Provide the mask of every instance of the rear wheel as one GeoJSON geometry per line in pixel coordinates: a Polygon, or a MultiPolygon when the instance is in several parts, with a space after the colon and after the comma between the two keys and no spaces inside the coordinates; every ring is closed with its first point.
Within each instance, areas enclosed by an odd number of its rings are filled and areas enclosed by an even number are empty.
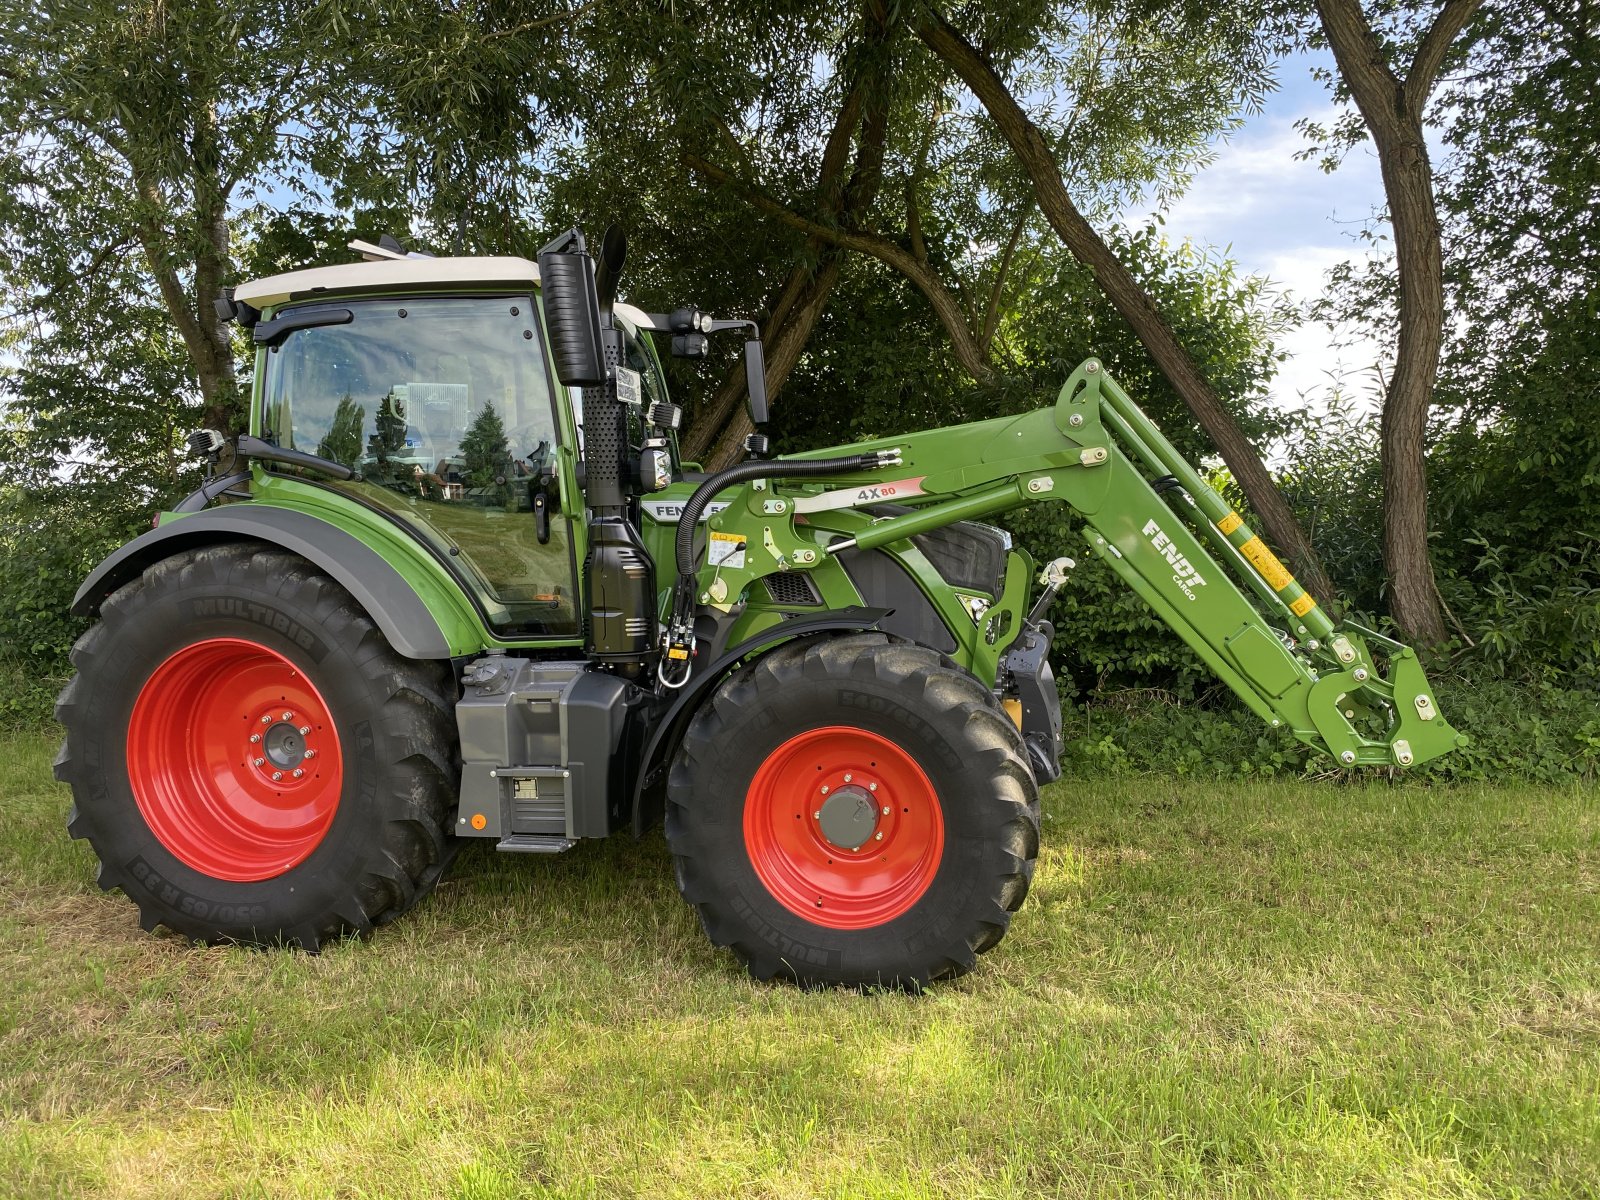
{"type": "Polygon", "coordinates": [[[792,643],[745,668],[718,687],[691,723],[669,777],[666,831],[682,889],[714,943],[731,947],[757,978],[785,975],[803,984],[915,986],[970,970],[977,954],[997,944],[1027,892],[1038,844],[1037,794],[1019,734],[985,687],[936,651],[869,634],[792,643]]]}
{"type": "Polygon", "coordinates": [[[431,888],[448,856],[449,809],[457,781],[449,665],[400,658],[348,593],[300,559],[277,551],[234,545],[207,548],[166,559],[106,599],[101,621],[80,639],[72,654],[77,673],[58,701],[57,716],[68,732],[55,771],[74,791],[70,833],[89,840],[101,862],[100,885],[121,888],[138,904],[146,929],[161,924],[204,941],[293,942],[310,949],[346,932],[365,932],[405,911],[431,888]]]}

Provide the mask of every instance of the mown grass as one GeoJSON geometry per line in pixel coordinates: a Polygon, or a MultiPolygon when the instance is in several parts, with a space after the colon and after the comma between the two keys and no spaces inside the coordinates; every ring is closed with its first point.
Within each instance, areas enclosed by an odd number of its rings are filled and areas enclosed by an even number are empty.
{"type": "Polygon", "coordinates": [[[317,956],[193,946],[139,931],[130,902],[95,888],[91,855],[62,830],[67,797],[48,777],[53,734],[0,735],[0,864],[8,896],[0,926],[0,1194],[24,1196],[1031,1196],[1038,1195],[1575,1196],[1600,1194],[1600,799],[1594,790],[1195,783],[1146,777],[1055,785],[1046,795],[1045,846],[1033,894],[1006,941],[970,977],[921,997],[802,992],[750,983],[730,957],[710,949],[674,891],[661,838],[590,844],[549,862],[467,852],[436,895],[405,921],[317,956]]]}

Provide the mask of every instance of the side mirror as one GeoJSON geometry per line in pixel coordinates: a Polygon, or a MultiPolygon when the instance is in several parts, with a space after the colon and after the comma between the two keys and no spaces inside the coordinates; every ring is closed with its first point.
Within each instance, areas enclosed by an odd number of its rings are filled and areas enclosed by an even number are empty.
{"type": "Polygon", "coordinates": [[[747,390],[747,411],[753,425],[759,428],[767,422],[769,416],[768,401],[765,385],[765,367],[762,341],[758,338],[745,341],[745,363],[747,390]]]}
{"type": "Polygon", "coordinates": [[[597,387],[605,383],[606,373],[602,349],[600,315],[593,260],[586,251],[582,235],[575,228],[546,246],[538,255],[541,291],[556,375],[564,386],[597,387]]]}

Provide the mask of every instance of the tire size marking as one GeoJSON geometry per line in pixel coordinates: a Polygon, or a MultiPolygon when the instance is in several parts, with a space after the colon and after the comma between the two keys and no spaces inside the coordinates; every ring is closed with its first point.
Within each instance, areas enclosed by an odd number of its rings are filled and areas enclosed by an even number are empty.
{"type": "Polygon", "coordinates": [[[163,877],[142,858],[136,858],[128,864],[129,872],[138,883],[163,904],[185,915],[215,923],[230,923],[254,926],[266,921],[266,908],[262,905],[232,905],[211,903],[182,890],[163,877]]]}

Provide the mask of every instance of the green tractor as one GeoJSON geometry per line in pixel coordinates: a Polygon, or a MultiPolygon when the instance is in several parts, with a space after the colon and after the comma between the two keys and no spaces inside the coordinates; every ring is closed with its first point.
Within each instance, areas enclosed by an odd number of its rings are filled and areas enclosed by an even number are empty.
{"type": "Polygon", "coordinates": [[[1350,765],[1413,766],[1458,745],[1411,650],[1366,628],[1334,623],[1093,359],[1076,369],[1052,406],[1023,415],[770,459],[757,433],[742,463],[711,474],[681,460],[657,345],[695,359],[724,331],[743,336],[752,421],[765,420],[764,359],[756,326],[687,309],[655,316],[615,300],[624,244],[609,234],[597,257],[574,229],[537,256],[433,258],[357,242],[364,260],[248,282],[217,301],[257,347],[248,434],[198,432],[190,443],[212,463],[206,484],[97,567],[76,595],[73,612],[98,619],[73,650],[76,675],[57,703],[66,736],[55,770],[75,793],[70,832],[94,846],[103,887],[124,889],[145,925],[210,941],[317,946],[395,919],[425,895],[467,838],[513,853],[549,854],[663,819],[680,889],[715,943],[732,949],[756,977],[820,984],[916,986],[964,972],[1003,936],[1029,887],[1039,840],[1038,788],[1059,775],[1061,723],[1047,611],[1073,563],[1055,559],[1030,606],[1035,563],[986,519],[1032,503],[1065,503],[1081,514],[1086,541],[1260,718],[1350,765]]]}

